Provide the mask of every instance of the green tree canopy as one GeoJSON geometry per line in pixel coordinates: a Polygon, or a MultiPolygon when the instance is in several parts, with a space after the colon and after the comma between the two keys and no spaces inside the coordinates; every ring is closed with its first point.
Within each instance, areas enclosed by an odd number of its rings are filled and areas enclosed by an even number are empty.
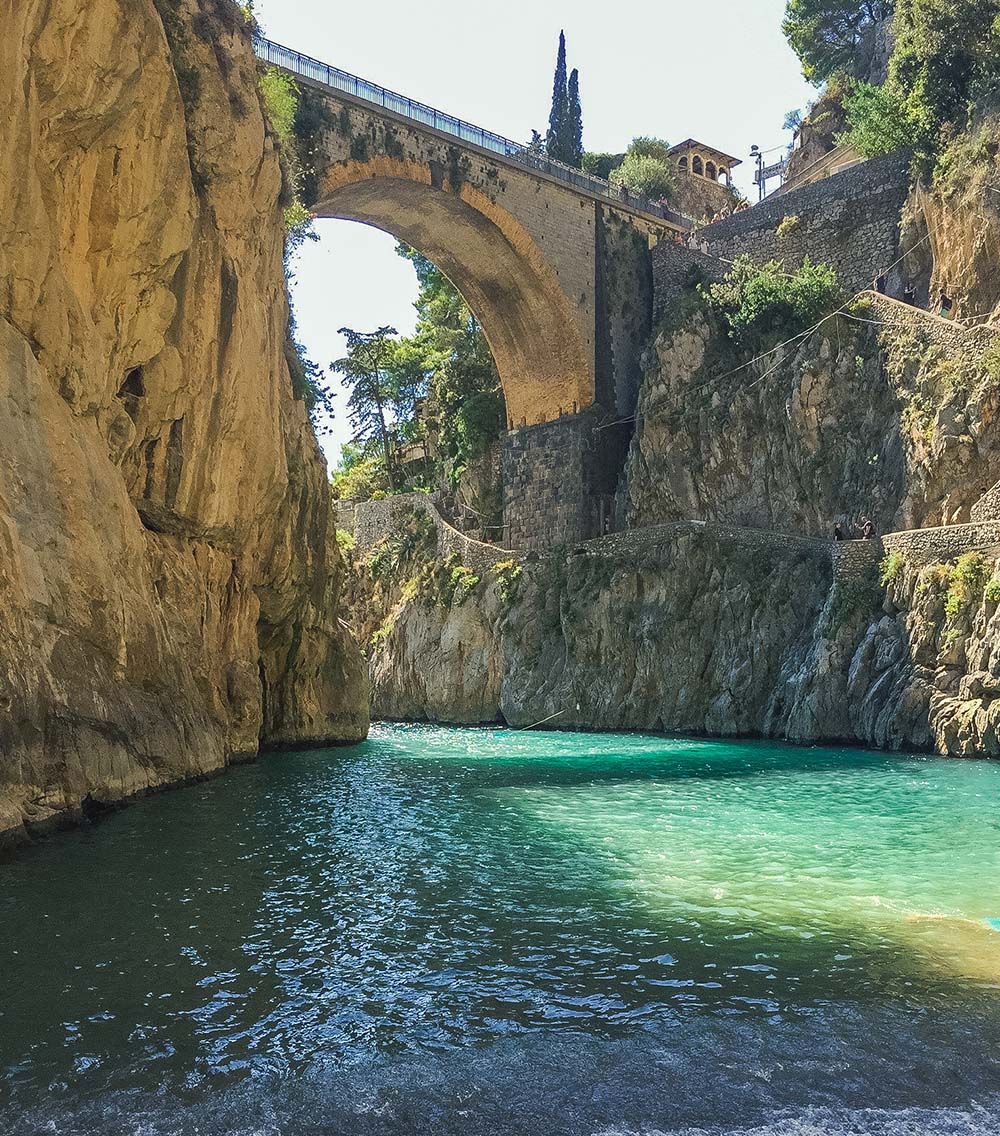
{"type": "Polygon", "coordinates": [[[859,81],[851,86],[843,100],[849,128],[844,137],[864,158],[872,158],[913,146],[916,141],[916,130],[908,115],[904,100],[892,84],[881,87],[859,81]]]}
{"type": "Polygon", "coordinates": [[[897,0],[893,26],[894,40],[887,81],[881,88],[862,82],[852,83],[844,99],[849,128],[845,137],[867,158],[908,146],[929,163],[938,156],[949,137],[967,126],[975,110],[1000,106],[1000,0],[897,0]]]}
{"type": "Polygon", "coordinates": [[[971,106],[997,106],[1000,89],[1000,0],[897,0],[897,12],[893,28],[895,40],[890,62],[888,86],[903,100],[906,114],[923,152],[937,154],[945,126],[965,127],[971,106]]]}
{"type": "Polygon", "coordinates": [[[393,439],[390,429],[393,414],[405,409],[405,403],[409,402],[412,409],[412,392],[401,392],[393,366],[397,348],[395,327],[383,326],[372,332],[361,332],[345,327],[338,331],[347,340],[347,355],[331,364],[332,369],[342,375],[350,391],[348,405],[355,443],[375,441],[379,444],[390,485],[394,485],[393,470],[393,439]]]}
{"type": "Polygon", "coordinates": [[[582,167],[583,151],[583,145],[582,141],[583,133],[582,110],[580,98],[578,69],[574,68],[570,74],[568,88],[568,114],[566,142],[567,163],[578,169],[582,167]]]}
{"type": "Polygon", "coordinates": [[[548,130],[546,136],[546,154],[557,161],[564,161],[566,136],[569,119],[569,103],[565,32],[560,31],[557,59],[553,82],[553,88],[548,130]]]}
{"type": "Polygon", "coordinates": [[[866,79],[871,64],[875,28],[893,14],[894,0],[788,0],[782,30],[801,61],[805,76],[818,85],[839,71],[866,79]]]}
{"type": "Polygon", "coordinates": [[[644,196],[654,201],[668,198],[674,187],[674,166],[668,155],[670,146],[664,140],[651,137],[638,137],[633,140],[622,162],[610,173],[609,180],[613,185],[624,187],[628,192],[644,196]]]}
{"type": "Polygon", "coordinates": [[[582,156],[581,168],[586,172],[605,180],[609,180],[611,172],[619,166],[625,157],[623,153],[614,154],[605,152],[585,152],[582,156]]]}
{"type": "Polygon", "coordinates": [[[502,431],[505,423],[505,404],[495,363],[479,322],[459,292],[436,266],[420,254],[402,244],[396,250],[414,264],[420,288],[417,300],[418,327],[410,342],[422,360],[428,380],[430,393],[438,404],[440,415],[440,447],[459,470],[481,454],[502,431]]]}

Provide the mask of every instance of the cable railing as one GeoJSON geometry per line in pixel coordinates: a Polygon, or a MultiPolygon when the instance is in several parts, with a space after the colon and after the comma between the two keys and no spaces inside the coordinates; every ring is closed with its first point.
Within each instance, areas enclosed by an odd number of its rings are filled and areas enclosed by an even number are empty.
{"type": "Polygon", "coordinates": [[[649,214],[683,228],[691,228],[690,221],[661,204],[613,186],[609,182],[554,160],[524,144],[508,139],[317,60],[260,36],[255,41],[255,53],[265,62],[305,78],[310,79],[455,137],[462,141],[499,155],[508,161],[541,172],[614,204],[616,208],[649,214]]]}

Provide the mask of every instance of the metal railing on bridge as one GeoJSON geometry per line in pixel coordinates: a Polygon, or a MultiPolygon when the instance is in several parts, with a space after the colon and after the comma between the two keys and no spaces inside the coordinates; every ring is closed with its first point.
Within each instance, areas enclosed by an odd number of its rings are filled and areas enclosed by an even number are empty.
{"type": "Polygon", "coordinates": [[[263,37],[255,39],[255,53],[264,61],[289,72],[320,83],[450,135],[485,150],[498,154],[508,161],[546,174],[608,201],[618,208],[648,214],[683,228],[692,228],[690,221],[662,205],[634,193],[625,194],[607,181],[551,159],[528,146],[508,139],[317,60],[263,37]]]}

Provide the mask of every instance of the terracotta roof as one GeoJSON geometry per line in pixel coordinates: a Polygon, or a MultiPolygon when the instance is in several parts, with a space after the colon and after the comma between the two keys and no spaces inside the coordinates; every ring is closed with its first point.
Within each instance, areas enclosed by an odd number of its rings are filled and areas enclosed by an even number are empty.
{"type": "Polygon", "coordinates": [[[717,161],[730,168],[742,164],[742,160],[701,142],[690,138],[670,148],[669,153],[673,154],[697,149],[703,156],[717,161]]]}

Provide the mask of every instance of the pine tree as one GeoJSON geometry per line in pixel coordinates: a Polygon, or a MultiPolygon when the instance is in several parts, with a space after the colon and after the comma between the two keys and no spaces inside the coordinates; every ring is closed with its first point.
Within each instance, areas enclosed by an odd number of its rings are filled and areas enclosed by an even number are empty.
{"type": "Polygon", "coordinates": [[[570,74],[568,85],[568,116],[566,136],[566,156],[564,160],[570,165],[578,169],[582,167],[583,149],[582,135],[583,131],[582,110],[579,91],[579,76],[578,71],[575,67],[570,74]]]}
{"type": "Polygon", "coordinates": [[[566,161],[565,148],[566,133],[569,116],[569,102],[566,57],[566,45],[564,31],[560,32],[556,69],[554,76],[552,100],[549,122],[549,127],[546,137],[546,154],[557,161],[566,161]]]}
{"type": "Polygon", "coordinates": [[[385,469],[391,489],[395,487],[389,415],[392,408],[394,387],[390,366],[396,347],[396,328],[384,326],[371,333],[359,332],[349,328],[341,328],[339,332],[347,341],[347,355],[331,364],[332,369],[343,376],[350,391],[348,402],[351,423],[355,431],[352,442],[376,441],[380,445],[385,469]]]}

